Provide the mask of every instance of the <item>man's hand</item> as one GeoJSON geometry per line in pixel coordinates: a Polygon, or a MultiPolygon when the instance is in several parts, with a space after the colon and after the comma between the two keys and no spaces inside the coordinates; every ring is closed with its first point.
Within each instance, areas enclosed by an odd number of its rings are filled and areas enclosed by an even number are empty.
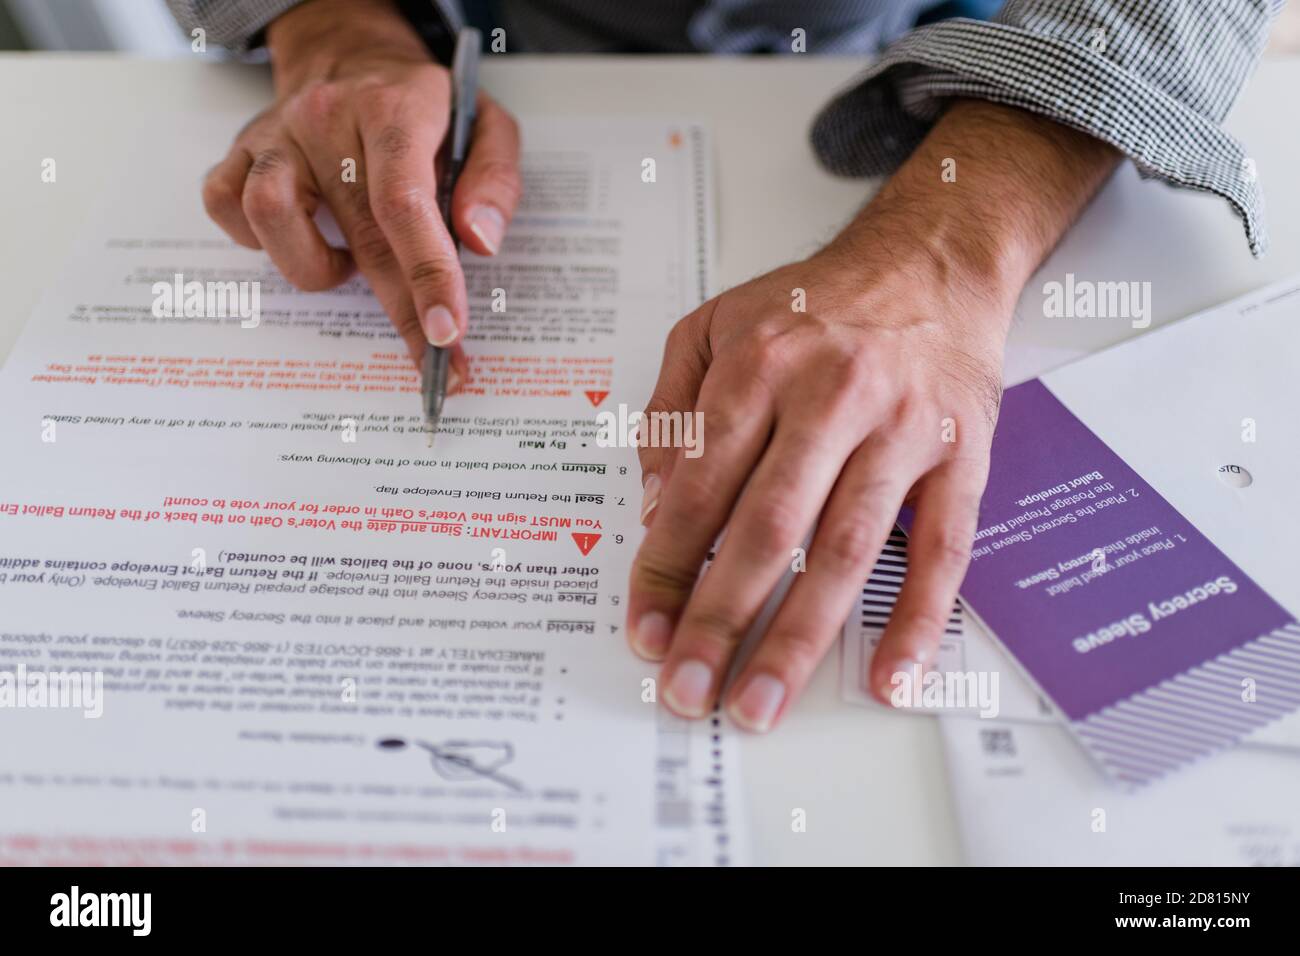
{"type": "MultiPolygon", "coordinates": [[[[451,347],[464,333],[468,318],[467,296],[457,254],[437,207],[435,158],[449,122],[450,80],[447,69],[433,62],[419,37],[390,0],[308,0],[272,22],[266,36],[274,67],[276,102],[240,131],[228,156],[209,173],[202,191],[208,214],[240,245],[265,249],[285,277],[299,289],[320,290],[340,284],[359,266],[418,363],[427,343],[451,347]],[[347,239],[350,252],[327,246],[312,217],[323,199],[347,239]]],[[[485,256],[497,253],[520,193],[518,129],[513,119],[487,96],[480,96],[473,145],[452,200],[454,229],[470,249],[485,256]]],[[[453,352],[453,387],[465,381],[465,359],[458,345],[453,352]]]]}
{"type": "Polygon", "coordinates": [[[810,533],[805,564],[725,698],[726,709],[737,724],[767,731],[802,690],[839,631],[904,502],[915,507],[908,576],[872,664],[870,688],[887,702],[893,674],[931,661],[968,563],[1001,391],[1001,357],[1012,310],[1026,279],[1117,161],[1106,145],[1034,116],[984,102],[955,103],[906,165],[843,233],[820,253],[726,292],[678,323],[670,335],[658,384],[646,413],[696,410],[703,415],[703,453],[695,459],[659,447],[641,449],[647,533],[632,569],[628,629],[633,649],[650,660],[664,660],[661,697],[678,714],[698,718],[713,709],[737,649],[810,533]],[[725,526],[716,559],[697,586],[699,567],[725,526]]]}

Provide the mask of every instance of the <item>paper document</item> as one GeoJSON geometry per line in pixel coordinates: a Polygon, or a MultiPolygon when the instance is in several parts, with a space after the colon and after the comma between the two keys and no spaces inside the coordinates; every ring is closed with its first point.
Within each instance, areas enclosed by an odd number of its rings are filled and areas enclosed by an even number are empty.
{"type": "Polygon", "coordinates": [[[1148,788],[1128,793],[1110,783],[1063,726],[941,717],[940,724],[968,865],[1019,865],[1177,866],[1300,865],[1300,753],[1246,744],[1199,763],[1148,788]]]}
{"type": "Polygon", "coordinates": [[[736,863],[746,859],[733,754],[722,725],[665,720],[653,682],[658,669],[631,654],[622,632],[628,567],[639,541],[640,475],[634,447],[609,447],[597,415],[640,410],[650,393],[669,326],[706,297],[711,246],[707,140],[701,127],[664,120],[525,121],[524,201],[498,258],[464,257],[471,307],[468,390],[448,399],[435,445],[426,448],[415,368],[363,280],[317,295],[292,291],[262,253],[233,247],[202,215],[196,182],[229,133],[199,128],[153,159],[150,190],[116,197],[31,321],[0,376],[4,461],[0,475],[0,668],[16,697],[0,714],[10,743],[1,777],[0,857],[7,861],[111,863],[736,863]],[[35,692],[80,674],[103,685],[91,708],[35,692]],[[641,177],[645,157],[657,160],[654,183],[641,177]]]}

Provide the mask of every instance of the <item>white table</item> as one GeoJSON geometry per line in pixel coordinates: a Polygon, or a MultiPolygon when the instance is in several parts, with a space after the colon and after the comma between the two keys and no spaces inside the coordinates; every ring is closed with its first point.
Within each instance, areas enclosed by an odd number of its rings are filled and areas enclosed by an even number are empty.
{"type": "MultiPolygon", "coordinates": [[[[686,114],[708,121],[716,140],[720,281],[725,288],[813,250],[854,213],[875,185],[834,179],[816,167],[805,134],[816,109],[861,66],[854,60],[794,57],[753,59],[514,57],[486,62],[483,84],[517,114],[610,113],[686,114]]],[[[0,55],[0,211],[0,280],[5,305],[0,317],[0,357],[6,356],[44,287],[58,280],[78,228],[102,191],[145,189],[148,180],[118,160],[166,137],[169,117],[202,109],[254,113],[270,96],[269,74],[258,68],[124,59],[112,56],[0,55]],[[40,183],[41,160],[58,158],[58,185],[40,183]]],[[[832,654],[778,733],[742,742],[756,863],[956,863],[962,860],[937,728],[929,718],[870,711],[841,703],[837,690],[838,654],[832,654]],[[807,811],[807,832],[791,832],[793,808],[807,811]]],[[[1243,97],[1228,127],[1247,142],[1267,190],[1273,247],[1265,261],[1252,261],[1239,225],[1220,199],[1141,182],[1127,165],[1043,268],[1044,276],[1151,281],[1155,323],[1174,319],[1300,270],[1300,183],[1291,171],[1300,159],[1300,138],[1293,123],[1300,58],[1266,60],[1243,97]]],[[[1008,379],[1017,380],[1135,333],[1124,321],[1043,318],[1040,277],[1022,299],[1008,360],[1008,379]]]]}

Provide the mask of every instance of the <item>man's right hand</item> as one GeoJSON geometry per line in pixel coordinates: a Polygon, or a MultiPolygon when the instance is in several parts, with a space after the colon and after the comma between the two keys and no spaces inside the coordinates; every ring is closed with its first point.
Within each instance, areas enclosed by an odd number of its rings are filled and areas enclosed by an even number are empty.
{"type": "MultiPolygon", "coordinates": [[[[308,0],[277,18],[267,30],[277,101],[240,131],[227,157],[209,172],[202,191],[207,213],[240,245],[265,250],[289,282],[308,292],[333,287],[346,280],[356,266],[364,274],[418,364],[427,343],[451,347],[463,336],[468,318],[467,295],[457,253],[437,207],[435,159],[449,122],[450,74],[432,59],[419,36],[390,0],[308,0]],[[323,199],[347,240],[350,251],[329,247],[312,219],[323,199]]],[[[496,254],[520,194],[518,127],[512,117],[486,95],[480,95],[473,144],[452,200],[452,216],[457,234],[474,253],[496,254]]],[[[465,381],[467,364],[458,345],[453,350],[452,389],[465,381]]]]}

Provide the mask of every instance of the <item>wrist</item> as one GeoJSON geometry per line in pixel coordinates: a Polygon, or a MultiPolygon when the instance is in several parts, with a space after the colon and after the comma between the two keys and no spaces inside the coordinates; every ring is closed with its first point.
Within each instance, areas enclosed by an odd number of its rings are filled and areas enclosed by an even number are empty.
{"type": "Polygon", "coordinates": [[[1118,162],[1118,153],[1109,145],[1032,113],[978,100],[955,100],[921,144],[835,242],[862,255],[884,256],[885,261],[903,265],[928,281],[975,292],[1008,318],[1026,282],[1118,162]]]}
{"type": "Polygon", "coordinates": [[[923,200],[913,194],[878,196],[832,243],[826,252],[838,258],[841,267],[870,276],[891,275],[904,276],[915,300],[956,305],[962,314],[951,316],[967,325],[976,314],[992,334],[1005,336],[1014,306],[1024,285],[1018,264],[1019,251],[988,234],[984,225],[945,204],[923,200]]]}
{"type": "Polygon", "coordinates": [[[326,79],[337,75],[339,63],[352,59],[429,60],[429,54],[422,40],[393,0],[305,0],[275,19],[266,29],[266,43],[272,63],[277,90],[294,89],[311,79],[326,79]]]}

